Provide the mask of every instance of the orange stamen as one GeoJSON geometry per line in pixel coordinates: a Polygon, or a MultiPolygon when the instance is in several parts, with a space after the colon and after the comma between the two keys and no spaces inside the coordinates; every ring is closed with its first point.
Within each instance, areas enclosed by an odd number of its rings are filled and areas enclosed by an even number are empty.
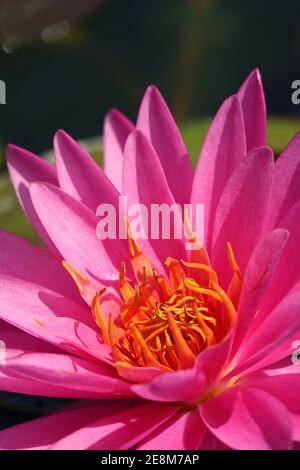
{"type": "Polygon", "coordinates": [[[64,260],[63,265],[73,278],[84,299],[92,295],[91,308],[93,317],[102,332],[103,342],[111,348],[112,354],[119,367],[123,364],[126,369],[133,367],[155,367],[167,372],[193,367],[196,356],[203,350],[224,338],[236,321],[237,315],[236,309],[242,284],[242,276],[230,243],[227,244],[228,260],[233,272],[232,280],[226,293],[219,284],[217,274],[211,266],[206,250],[200,246],[190,254],[190,261],[182,261],[169,257],[164,261],[169,273],[169,279],[158,273],[152,263],[144,254],[139,244],[134,238],[127,219],[127,235],[132,267],[136,278],[135,286],[126,277],[126,265],[122,262],[120,270],[120,291],[124,302],[116,319],[110,313],[106,322],[101,306],[101,298],[106,289],[100,290],[83,274],[64,260]]]}
{"type": "Polygon", "coordinates": [[[181,265],[180,265],[179,261],[171,257],[168,257],[165,262],[165,266],[168,268],[170,280],[171,285],[173,289],[176,289],[182,280],[185,275],[181,265]]]}
{"type": "Polygon", "coordinates": [[[146,342],[143,337],[139,331],[136,327],[136,326],[132,325],[132,329],[133,335],[135,339],[140,346],[144,356],[146,364],[150,366],[158,367],[164,370],[165,368],[157,361],[155,357],[150,350],[146,342]]]}
{"type": "Polygon", "coordinates": [[[233,304],[237,309],[239,301],[242,285],[242,278],[240,270],[235,258],[231,245],[228,241],[227,246],[227,251],[229,262],[233,270],[233,276],[228,287],[227,292],[228,297],[230,298],[233,304]]]}
{"type": "Polygon", "coordinates": [[[175,342],[175,348],[182,368],[191,368],[194,363],[195,357],[187,344],[180,331],[171,312],[168,312],[167,315],[168,321],[170,325],[170,329],[175,342]]]}
{"type": "Polygon", "coordinates": [[[229,327],[232,327],[235,322],[237,317],[237,313],[232,302],[228,296],[225,292],[221,287],[214,283],[212,283],[213,288],[214,288],[222,300],[226,311],[229,324],[229,327]]]}
{"type": "Polygon", "coordinates": [[[107,327],[107,323],[104,318],[101,308],[100,303],[100,296],[104,293],[105,289],[103,289],[99,292],[97,292],[93,300],[91,308],[93,316],[95,320],[97,325],[98,325],[102,332],[104,344],[110,345],[110,340],[107,327]]]}
{"type": "Polygon", "coordinates": [[[120,291],[123,298],[126,303],[134,294],[134,289],[126,278],[126,266],[124,262],[122,262],[120,272],[120,279],[119,277],[120,285],[120,291]]]}

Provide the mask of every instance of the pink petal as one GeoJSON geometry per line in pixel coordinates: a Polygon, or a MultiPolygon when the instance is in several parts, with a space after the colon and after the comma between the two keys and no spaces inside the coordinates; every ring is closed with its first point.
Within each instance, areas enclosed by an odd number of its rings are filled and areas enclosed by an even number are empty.
{"type": "MultiPolygon", "coordinates": [[[[288,356],[275,363],[271,365],[266,369],[262,371],[255,373],[255,376],[263,374],[265,374],[269,376],[287,374],[299,374],[300,370],[297,363],[295,365],[291,360],[291,356],[288,356]]],[[[294,349],[294,352],[298,350],[294,349]]]]}
{"type": "Polygon", "coordinates": [[[4,322],[1,322],[0,327],[0,340],[4,342],[5,346],[5,365],[0,365],[0,390],[5,391],[34,395],[44,396],[76,398],[76,393],[59,386],[50,383],[46,384],[38,381],[33,381],[31,377],[26,378],[13,372],[10,367],[10,360],[16,358],[24,353],[24,351],[39,352],[40,354],[47,353],[56,353],[60,351],[53,346],[35,338],[11,326],[9,328],[3,327],[4,322]]]}
{"type": "MultiPolygon", "coordinates": [[[[174,206],[175,202],[169,188],[159,160],[153,148],[145,136],[139,131],[134,131],[128,138],[125,148],[124,155],[124,169],[123,180],[124,192],[128,198],[128,207],[132,204],[144,204],[148,210],[148,215],[151,214],[151,208],[155,204],[167,204],[169,207],[174,206]]],[[[173,218],[171,215],[170,232],[171,238],[166,240],[160,239],[155,240],[151,235],[151,228],[154,224],[152,219],[148,216],[148,236],[149,240],[139,240],[142,246],[146,246],[146,253],[152,258],[154,255],[152,249],[157,254],[156,265],[160,262],[164,262],[168,256],[173,256],[179,258],[184,256],[184,244],[182,239],[174,239],[174,227],[173,218]]],[[[180,229],[183,237],[182,220],[182,216],[180,211],[175,206],[175,212],[174,217],[176,226],[180,229]]]]}
{"type": "Polygon", "coordinates": [[[161,374],[163,370],[153,367],[145,367],[126,365],[126,363],[118,362],[116,364],[116,368],[120,376],[127,380],[131,382],[140,383],[146,383],[151,381],[161,374]]]}
{"type": "Polygon", "coordinates": [[[80,430],[69,435],[50,448],[54,450],[69,449],[74,449],[79,450],[83,449],[96,450],[126,450],[131,448],[136,445],[174,415],[177,411],[178,407],[171,405],[147,403],[137,405],[121,412],[92,423],[91,425],[83,426],[80,430]]]}
{"type": "Polygon", "coordinates": [[[55,258],[48,252],[44,249],[36,245],[13,234],[0,230],[0,250],[1,254],[0,263],[0,274],[6,276],[26,281],[48,288],[80,303],[81,303],[77,288],[64,269],[59,259],[55,258]]]}
{"type": "Polygon", "coordinates": [[[54,344],[73,353],[87,358],[96,357],[101,360],[111,361],[108,347],[103,344],[100,332],[93,321],[90,311],[75,303],[58,293],[35,284],[0,275],[0,317],[11,324],[32,335],[54,344]]]}
{"type": "Polygon", "coordinates": [[[233,450],[228,446],[227,446],[214,436],[208,429],[204,436],[200,446],[199,450],[233,450]]]}
{"type": "MultiPolygon", "coordinates": [[[[247,386],[255,387],[265,391],[279,400],[284,404],[291,414],[293,425],[293,440],[300,441],[300,402],[299,398],[300,382],[300,370],[299,366],[294,366],[294,373],[288,373],[288,371],[282,374],[270,376],[266,375],[255,376],[247,378],[247,386]]],[[[291,365],[290,369],[292,369],[291,365]]]]}
{"type": "Polygon", "coordinates": [[[24,211],[36,230],[43,242],[55,253],[58,252],[41,223],[33,205],[29,191],[30,182],[40,181],[56,185],[58,184],[55,168],[51,166],[48,162],[26,150],[14,145],[9,145],[7,153],[7,164],[10,176],[17,196],[24,211]]]}
{"type": "Polygon", "coordinates": [[[215,224],[213,235],[212,264],[217,273],[220,273],[221,285],[226,288],[232,276],[232,271],[229,265],[226,254],[226,246],[227,242],[231,243],[236,259],[243,274],[251,254],[262,233],[263,224],[270,193],[274,163],[272,151],[267,147],[253,150],[241,161],[232,174],[227,183],[221,196],[216,213],[215,224]]]}
{"type": "MultiPolygon", "coordinates": [[[[251,329],[251,324],[258,314],[260,305],[264,296],[268,295],[268,286],[271,282],[273,273],[277,265],[288,238],[288,234],[287,230],[277,229],[258,242],[254,249],[247,266],[243,281],[243,285],[242,289],[235,334],[233,349],[232,354],[237,349],[244,337],[251,329]]],[[[270,290],[269,295],[273,295],[270,290]]]]}
{"type": "Polygon", "coordinates": [[[272,281],[270,285],[269,290],[272,295],[268,295],[265,300],[261,309],[261,317],[267,316],[278,303],[292,290],[300,290],[299,255],[300,233],[300,199],[288,212],[285,217],[281,220],[280,225],[283,228],[289,231],[289,238],[278,265],[272,277],[272,281]]]}
{"type": "Polygon", "coordinates": [[[58,178],[61,189],[85,205],[95,213],[99,205],[103,203],[107,204],[111,204],[117,207],[118,203],[118,193],[103,171],[83,148],[67,134],[63,131],[59,131],[55,136],[54,145],[58,178]]]}
{"type": "Polygon", "coordinates": [[[270,208],[267,215],[266,225],[270,228],[277,226],[281,226],[281,221],[290,209],[300,198],[299,184],[300,168],[300,132],[298,132],[285,148],[278,159],[276,160],[274,174],[270,203],[270,208]]]}
{"type": "Polygon", "coordinates": [[[13,374],[18,378],[22,378],[33,381],[31,383],[43,383],[46,390],[48,385],[58,387],[65,390],[63,397],[84,398],[99,398],[104,399],[129,397],[133,395],[130,389],[130,385],[120,378],[112,367],[100,362],[96,363],[70,355],[56,353],[19,351],[18,354],[13,357],[8,358],[6,364],[0,367],[0,371],[4,374],[13,374]]]}
{"type": "Polygon", "coordinates": [[[277,306],[261,324],[257,326],[254,334],[244,342],[237,355],[236,362],[237,366],[232,374],[236,375],[246,370],[256,370],[274,363],[287,356],[293,352],[291,348],[292,343],[299,338],[300,332],[300,318],[299,314],[300,296],[300,291],[289,294],[283,301],[281,301],[277,306]]]}
{"type": "Polygon", "coordinates": [[[242,110],[239,99],[234,95],[224,102],[210,126],[200,154],[193,184],[192,194],[191,198],[192,204],[204,204],[204,223],[206,247],[210,248],[212,230],[217,206],[223,190],[228,179],[239,162],[246,154],[246,142],[244,124],[242,110]]]}
{"type": "Polygon", "coordinates": [[[143,398],[149,400],[165,402],[190,401],[195,400],[200,394],[203,389],[205,382],[205,377],[204,372],[195,367],[195,368],[162,374],[149,383],[133,385],[132,390],[137,394],[143,398]]]}
{"type": "Polygon", "coordinates": [[[266,135],[267,135],[266,122],[266,106],[262,82],[260,73],[258,69],[254,69],[250,74],[239,90],[238,95],[242,105],[246,132],[247,144],[247,148],[248,152],[254,148],[266,145],[267,140],[266,135]]]}
{"type": "Polygon", "coordinates": [[[117,110],[113,109],[105,118],[103,133],[103,147],[104,171],[119,193],[123,194],[123,152],[128,135],[134,130],[134,125],[121,113],[117,110]]]}
{"type": "Polygon", "coordinates": [[[146,136],[153,146],[160,160],[170,188],[176,201],[182,205],[189,203],[193,177],[193,172],[191,163],[185,146],[175,122],[165,102],[159,92],[154,86],[150,86],[146,91],[141,104],[137,121],[137,129],[141,130],[146,136]]]}
{"type": "Polygon", "coordinates": [[[148,383],[135,385],[132,388],[137,394],[143,398],[151,400],[164,402],[169,401],[192,401],[201,397],[202,394],[215,387],[218,382],[221,373],[227,363],[232,344],[233,330],[229,335],[217,344],[206,349],[198,355],[195,362],[195,366],[191,369],[168,373],[160,373],[160,375],[148,383]]]}
{"type": "Polygon", "coordinates": [[[233,337],[233,329],[223,340],[218,343],[207,348],[200,353],[197,357],[195,362],[195,366],[199,373],[205,375],[205,390],[211,390],[216,386],[218,382],[223,369],[224,369],[227,364],[232,345],[233,337]]]}
{"type": "Polygon", "coordinates": [[[96,231],[97,219],[95,215],[83,205],[59,189],[49,185],[36,183],[31,186],[31,191],[32,199],[38,214],[45,228],[64,259],[81,272],[89,277],[91,276],[97,281],[111,284],[119,278],[119,270],[121,262],[128,258],[128,252],[124,239],[122,243],[119,239],[113,240],[114,239],[101,240],[97,238],[96,231]]]}
{"type": "Polygon", "coordinates": [[[38,450],[47,449],[65,436],[74,432],[84,426],[88,426],[98,419],[108,416],[113,412],[117,413],[120,410],[128,408],[131,402],[129,400],[111,401],[91,401],[80,401],[73,405],[52,415],[40,418],[0,431],[0,449],[5,450],[27,449],[38,450]]]}
{"type": "Polygon", "coordinates": [[[288,449],[291,439],[291,422],[288,412],[281,402],[264,391],[257,389],[241,389],[236,388],[228,390],[212,400],[209,400],[200,407],[200,413],[206,425],[215,436],[227,445],[234,449],[243,450],[265,450],[288,449]]]}
{"type": "Polygon", "coordinates": [[[197,410],[193,411],[183,411],[177,414],[157,430],[155,431],[142,442],[138,445],[137,450],[194,450],[198,449],[206,431],[206,427],[204,426],[197,410]]]}

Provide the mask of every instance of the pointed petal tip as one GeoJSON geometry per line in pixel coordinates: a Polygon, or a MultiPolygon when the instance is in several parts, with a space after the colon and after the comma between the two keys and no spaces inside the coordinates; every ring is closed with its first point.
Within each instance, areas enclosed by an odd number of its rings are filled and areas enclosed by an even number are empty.
{"type": "MultiPolygon", "coordinates": [[[[147,140],[148,141],[147,137],[145,135],[142,131],[138,129],[134,129],[128,136],[126,140],[124,149],[124,153],[126,153],[126,149],[128,149],[128,146],[141,144],[147,140]]],[[[149,144],[150,146],[150,141],[149,144]]]]}
{"type": "Polygon", "coordinates": [[[56,138],[60,138],[62,136],[66,136],[67,134],[63,129],[59,129],[55,132],[54,136],[54,140],[56,138]]]}
{"type": "Polygon", "coordinates": [[[112,108],[105,114],[104,121],[104,122],[114,120],[122,120],[124,116],[117,108],[112,108]]]}
{"type": "Polygon", "coordinates": [[[232,108],[240,108],[242,112],[242,110],[241,101],[239,96],[236,94],[234,94],[229,96],[224,100],[219,109],[219,111],[227,112],[228,111],[232,108]]]}
{"type": "Polygon", "coordinates": [[[153,102],[162,102],[166,104],[164,99],[159,89],[154,85],[152,84],[148,86],[145,91],[142,99],[140,109],[146,104],[144,103],[153,102]]]}
{"type": "Polygon", "coordinates": [[[73,138],[64,130],[62,129],[58,129],[54,135],[53,142],[54,140],[54,146],[56,145],[60,145],[61,143],[68,142],[75,142],[73,138]]]}
{"type": "Polygon", "coordinates": [[[15,144],[9,143],[6,148],[6,155],[7,161],[10,161],[12,159],[22,157],[22,156],[32,154],[30,151],[15,144]]]}
{"type": "Polygon", "coordinates": [[[274,160],[274,154],[273,150],[270,146],[266,145],[262,145],[254,148],[249,152],[249,154],[253,154],[254,153],[260,156],[261,155],[266,157],[271,158],[274,160]]]}
{"type": "Polygon", "coordinates": [[[132,123],[126,115],[121,111],[117,108],[110,108],[104,117],[104,123],[116,122],[116,123],[126,127],[127,128],[132,128],[134,127],[132,123]]]}
{"type": "Polygon", "coordinates": [[[157,86],[153,84],[150,85],[146,88],[145,95],[148,94],[153,95],[151,94],[156,95],[154,94],[158,95],[162,95],[161,94],[157,86]]]}
{"type": "Polygon", "coordinates": [[[262,86],[262,77],[259,68],[254,68],[248,75],[241,87],[241,89],[252,82],[256,82],[255,81],[261,86],[262,86]]]}
{"type": "Polygon", "coordinates": [[[6,147],[6,151],[7,153],[15,150],[21,150],[22,148],[12,143],[8,143],[6,147]]]}
{"type": "Polygon", "coordinates": [[[260,97],[261,101],[261,105],[266,113],[265,107],[266,108],[264,93],[262,78],[259,68],[254,68],[249,74],[243,82],[238,91],[237,94],[241,102],[245,99],[245,95],[250,93],[255,95],[255,92],[260,97]]]}
{"type": "Polygon", "coordinates": [[[249,76],[252,76],[259,80],[261,79],[261,73],[259,68],[258,67],[254,68],[250,73],[249,76]]]}

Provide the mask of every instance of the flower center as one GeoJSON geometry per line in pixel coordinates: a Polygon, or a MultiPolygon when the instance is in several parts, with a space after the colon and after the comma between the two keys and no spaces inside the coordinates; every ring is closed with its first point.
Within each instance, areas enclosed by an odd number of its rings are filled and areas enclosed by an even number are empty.
{"type": "Polygon", "coordinates": [[[196,356],[203,350],[224,338],[236,320],[236,305],[241,285],[241,276],[230,243],[227,247],[229,260],[233,270],[233,278],[226,293],[219,285],[217,275],[210,265],[208,255],[202,247],[195,251],[190,262],[180,261],[170,257],[164,262],[169,276],[163,276],[157,273],[150,260],[145,256],[136,240],[129,235],[128,239],[132,265],[137,282],[134,286],[127,280],[125,264],[122,263],[120,274],[120,291],[124,301],[118,317],[111,315],[106,321],[101,310],[101,297],[104,289],[95,295],[92,305],[92,313],[101,330],[105,343],[110,346],[115,361],[127,366],[154,367],[169,371],[189,368],[193,366],[196,356]]]}

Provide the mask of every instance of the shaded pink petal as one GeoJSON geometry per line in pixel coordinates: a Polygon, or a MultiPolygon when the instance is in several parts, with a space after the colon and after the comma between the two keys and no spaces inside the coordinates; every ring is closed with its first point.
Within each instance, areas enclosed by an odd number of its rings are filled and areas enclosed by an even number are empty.
{"type": "Polygon", "coordinates": [[[133,391],[143,398],[150,400],[165,402],[190,401],[196,399],[200,394],[203,389],[205,382],[205,377],[204,372],[195,367],[195,368],[168,373],[164,373],[155,378],[152,382],[145,384],[139,384],[131,386],[133,391]]]}
{"type": "Polygon", "coordinates": [[[280,401],[263,391],[255,388],[249,389],[235,388],[226,391],[214,399],[208,401],[199,407],[201,415],[206,425],[215,436],[227,445],[234,449],[245,450],[265,450],[288,449],[291,439],[291,423],[289,413],[280,401]]]}
{"type": "Polygon", "coordinates": [[[159,92],[154,86],[150,86],[146,91],[141,104],[137,121],[137,129],[141,130],[146,136],[153,146],[160,160],[170,188],[176,201],[181,204],[189,204],[193,177],[192,166],[185,146],[175,122],[165,102],[159,92]]]}
{"type": "Polygon", "coordinates": [[[70,195],[76,200],[80,201],[95,213],[99,205],[103,203],[117,206],[118,202],[118,192],[102,170],[84,148],[83,148],[67,134],[63,131],[59,131],[55,136],[54,142],[54,146],[58,179],[61,189],[70,195]]]}
{"type": "Polygon", "coordinates": [[[87,358],[96,357],[102,360],[111,361],[109,352],[109,348],[103,345],[100,331],[96,326],[88,307],[86,309],[58,293],[35,284],[0,275],[0,318],[32,335],[54,344],[73,353],[87,358]]]}
{"type": "Polygon", "coordinates": [[[89,277],[91,276],[99,282],[108,282],[112,283],[118,279],[119,275],[120,262],[128,258],[128,251],[126,248],[125,240],[121,241],[119,239],[113,240],[102,240],[98,239],[96,234],[97,218],[91,211],[58,188],[45,184],[35,183],[30,187],[33,202],[43,224],[48,233],[60,252],[63,258],[80,271],[89,277]]]}
{"type": "Polygon", "coordinates": [[[96,420],[117,412],[130,406],[131,401],[127,400],[109,401],[96,401],[92,400],[88,402],[84,400],[77,403],[65,409],[48,416],[37,419],[0,431],[0,449],[5,450],[28,449],[40,450],[47,449],[65,436],[74,432],[84,426],[88,426],[96,420]]]}
{"type": "Polygon", "coordinates": [[[144,367],[127,365],[123,362],[116,363],[116,368],[120,376],[127,380],[131,382],[142,383],[147,383],[151,381],[161,374],[163,370],[153,367],[144,367]]]}
{"type": "Polygon", "coordinates": [[[168,205],[168,209],[173,206],[175,223],[179,230],[180,239],[174,239],[174,230],[173,215],[170,216],[171,221],[170,226],[170,239],[165,240],[161,239],[156,240],[150,235],[155,221],[152,217],[148,216],[148,234],[149,240],[139,240],[142,246],[146,246],[146,252],[151,258],[155,256],[153,252],[149,253],[151,246],[157,256],[155,259],[157,265],[159,261],[163,263],[168,256],[173,256],[179,258],[184,256],[184,245],[182,239],[183,232],[181,211],[175,205],[175,201],[170,191],[160,162],[153,148],[145,136],[139,131],[134,131],[128,138],[125,148],[124,155],[124,171],[123,178],[124,192],[128,198],[128,207],[132,204],[144,204],[148,210],[148,215],[151,215],[151,210],[154,204],[160,205],[164,204],[168,205]]]}
{"type": "Polygon", "coordinates": [[[10,360],[21,355],[26,351],[45,353],[56,353],[60,350],[43,341],[37,339],[32,336],[21,331],[7,324],[11,328],[3,327],[4,323],[1,320],[0,329],[0,340],[4,342],[5,346],[5,365],[1,364],[0,367],[0,390],[4,391],[43,396],[64,397],[68,396],[72,398],[76,398],[76,391],[73,395],[71,391],[64,388],[50,383],[46,384],[39,381],[34,381],[31,377],[26,378],[19,374],[13,372],[10,367],[10,360]]]}
{"type": "Polygon", "coordinates": [[[263,321],[261,325],[257,326],[254,334],[243,343],[234,361],[237,365],[233,374],[237,374],[247,370],[255,370],[260,369],[276,362],[292,353],[292,343],[299,338],[300,332],[300,317],[299,313],[300,297],[300,291],[289,294],[284,300],[280,302],[267,318],[263,321]]]}
{"type": "Polygon", "coordinates": [[[121,379],[113,368],[99,361],[97,364],[87,360],[70,355],[54,353],[48,353],[44,351],[34,352],[30,352],[20,351],[12,356],[11,350],[8,358],[6,364],[0,367],[0,371],[4,374],[14,374],[18,378],[22,378],[35,382],[44,384],[46,391],[48,385],[65,389],[64,397],[75,398],[103,398],[101,399],[129,397],[133,395],[130,389],[130,384],[121,379]]]}
{"type": "MultiPolygon", "coordinates": [[[[252,375],[258,376],[262,374],[264,374],[270,376],[276,375],[291,374],[297,374],[300,372],[300,368],[299,368],[297,363],[295,364],[294,364],[291,359],[291,355],[282,359],[277,362],[272,364],[262,371],[256,373],[252,375]]],[[[294,349],[294,352],[298,350],[294,349]]]]}
{"type": "Polygon", "coordinates": [[[290,208],[300,199],[299,181],[300,173],[300,132],[298,132],[285,148],[275,163],[274,175],[270,203],[270,207],[268,211],[266,223],[269,229],[275,226],[281,226],[281,221],[287,213],[290,208]]]}
{"type": "Polygon", "coordinates": [[[207,431],[204,436],[200,445],[199,450],[233,450],[228,446],[227,446],[222,442],[218,439],[207,429],[207,431]]]}
{"type": "Polygon", "coordinates": [[[218,343],[202,351],[197,357],[193,368],[171,373],[161,373],[158,377],[153,378],[151,382],[145,384],[132,386],[132,389],[139,395],[144,398],[157,401],[172,401],[193,400],[198,397],[204,392],[214,387],[218,382],[221,373],[227,363],[232,344],[233,334],[233,330],[228,336],[218,343]]]}
{"type": "Polygon", "coordinates": [[[39,181],[49,183],[57,186],[58,184],[55,168],[46,161],[26,150],[14,145],[9,145],[7,152],[7,164],[11,180],[21,205],[24,211],[36,230],[42,240],[53,252],[57,252],[55,246],[52,242],[40,221],[32,202],[29,190],[30,182],[39,181]]]}
{"type": "Polygon", "coordinates": [[[238,95],[242,105],[246,132],[247,144],[247,148],[248,152],[254,148],[257,147],[266,145],[267,140],[266,117],[266,106],[262,82],[260,73],[258,69],[254,69],[250,74],[239,90],[238,95]]]}
{"type": "Polygon", "coordinates": [[[129,449],[136,445],[142,440],[174,415],[179,410],[177,406],[162,404],[147,403],[137,405],[119,413],[110,416],[83,427],[77,431],[63,439],[50,448],[54,450],[69,449],[110,450],[120,450],[129,449]]]}
{"type": "Polygon", "coordinates": [[[227,242],[231,243],[237,261],[243,274],[253,249],[260,238],[269,197],[271,187],[274,163],[272,151],[267,147],[262,147],[251,152],[241,161],[232,174],[227,183],[221,196],[216,213],[215,224],[213,235],[212,264],[221,279],[221,285],[226,288],[232,276],[232,271],[226,258],[226,246],[227,242]]]}
{"type": "Polygon", "coordinates": [[[78,290],[63,267],[59,259],[55,258],[48,252],[44,249],[36,245],[13,234],[0,230],[0,250],[1,254],[0,261],[0,274],[6,276],[30,282],[53,290],[75,301],[81,302],[78,290]]]}
{"type": "Polygon", "coordinates": [[[118,191],[122,194],[123,192],[123,152],[128,135],[134,130],[134,125],[122,113],[115,109],[113,109],[105,118],[103,133],[103,148],[104,170],[106,174],[118,191]]]}
{"type": "Polygon", "coordinates": [[[137,450],[193,450],[198,449],[200,445],[206,430],[197,410],[192,411],[182,411],[178,413],[166,423],[158,429],[156,430],[141,443],[137,446],[137,450]]]}
{"type": "MultiPolygon", "coordinates": [[[[254,249],[247,266],[243,281],[240,303],[238,311],[238,320],[236,326],[233,349],[232,353],[235,352],[246,334],[254,334],[251,328],[251,324],[258,314],[261,302],[264,296],[268,295],[268,286],[271,281],[273,273],[277,265],[288,238],[288,234],[287,230],[277,229],[260,240],[254,249]]],[[[270,291],[269,295],[273,295],[270,291]]]]}
{"type": "Polygon", "coordinates": [[[50,383],[45,384],[44,382],[33,380],[29,377],[29,378],[22,377],[16,373],[9,370],[4,370],[0,366],[0,390],[5,392],[18,393],[28,395],[41,396],[59,398],[65,398],[76,399],[80,397],[89,398],[87,399],[95,398],[95,394],[92,392],[82,392],[78,393],[78,391],[70,389],[50,383]]]}
{"type": "MultiPolygon", "coordinates": [[[[279,373],[271,376],[266,374],[264,375],[252,376],[246,378],[247,386],[258,388],[264,390],[278,399],[284,404],[291,414],[293,426],[293,440],[300,441],[300,402],[299,398],[300,382],[300,368],[298,364],[289,368],[281,374],[279,373]],[[294,373],[290,373],[292,368],[294,373]]],[[[289,360],[291,362],[290,357],[289,360]]]]}
{"type": "Polygon", "coordinates": [[[269,292],[273,295],[267,295],[261,309],[261,318],[267,316],[278,303],[280,301],[292,290],[300,290],[300,279],[299,264],[300,260],[299,256],[300,236],[300,199],[288,212],[285,217],[281,220],[280,225],[283,228],[289,231],[289,238],[280,260],[272,278],[272,281],[269,288],[269,292]]]}
{"type": "Polygon", "coordinates": [[[212,232],[217,205],[226,183],[229,177],[239,162],[246,153],[246,142],[244,124],[242,110],[239,100],[236,96],[232,96],[224,102],[211,124],[206,137],[200,154],[194,179],[191,200],[193,205],[202,203],[204,206],[204,216],[205,246],[209,249],[211,241],[210,239],[212,232]]]}
{"type": "Polygon", "coordinates": [[[233,337],[233,329],[223,340],[218,343],[207,348],[200,353],[197,357],[195,362],[195,366],[198,371],[205,374],[205,389],[210,390],[215,387],[222,371],[227,364],[232,345],[233,337]]]}

